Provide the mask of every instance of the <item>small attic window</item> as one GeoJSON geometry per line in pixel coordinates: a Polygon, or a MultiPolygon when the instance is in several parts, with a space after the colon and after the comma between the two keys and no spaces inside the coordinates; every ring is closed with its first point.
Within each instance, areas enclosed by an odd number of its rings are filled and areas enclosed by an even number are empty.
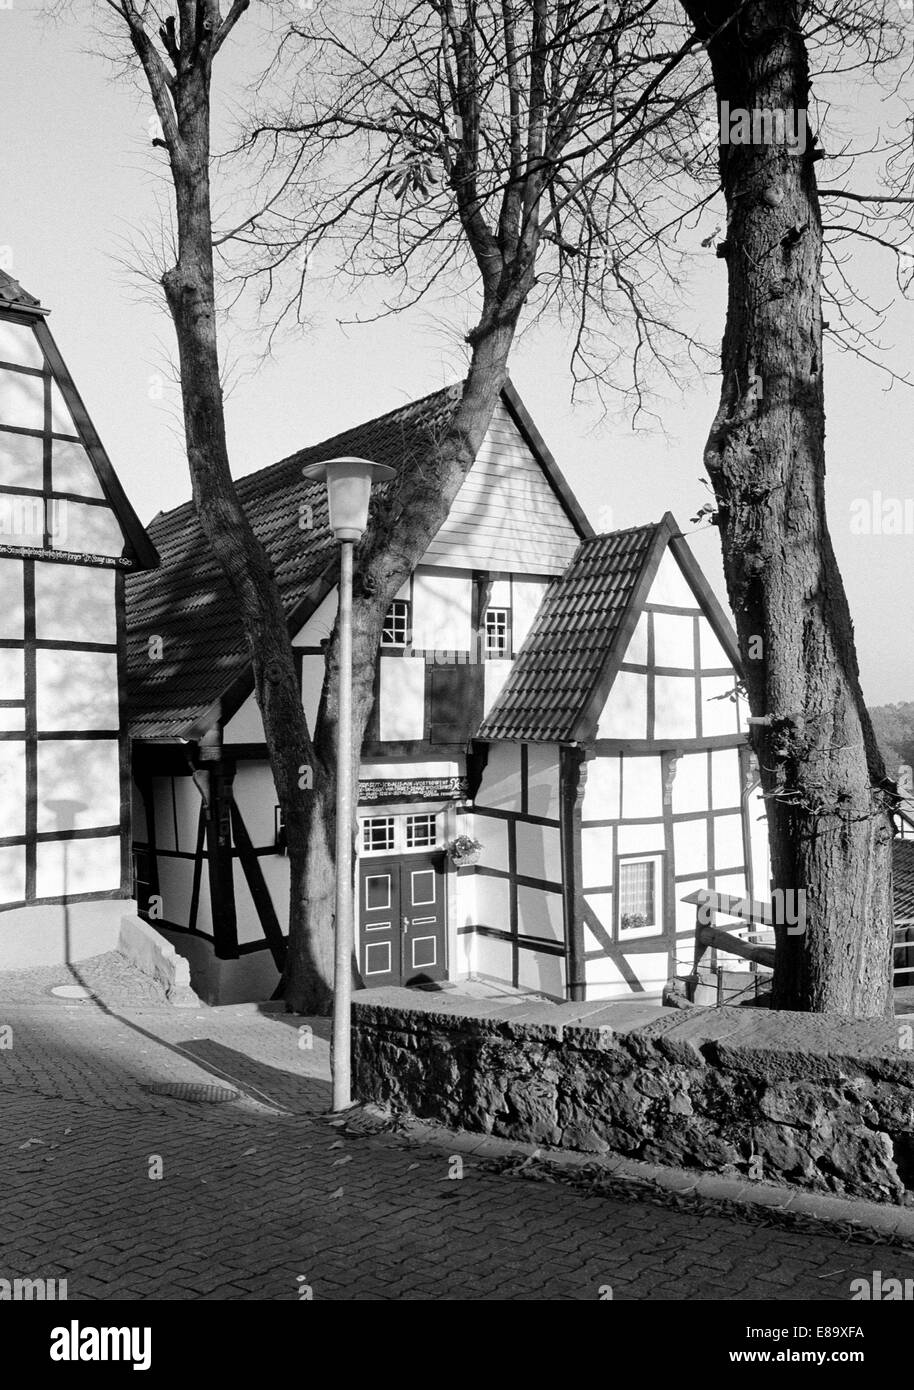
{"type": "Polygon", "coordinates": [[[384,621],[381,643],[382,647],[405,647],[409,641],[410,629],[410,602],[405,600],[394,600],[390,606],[384,621]]]}
{"type": "Polygon", "coordinates": [[[491,659],[506,658],[510,656],[510,610],[503,607],[488,607],[485,612],[484,622],[485,640],[485,656],[491,659]]]}

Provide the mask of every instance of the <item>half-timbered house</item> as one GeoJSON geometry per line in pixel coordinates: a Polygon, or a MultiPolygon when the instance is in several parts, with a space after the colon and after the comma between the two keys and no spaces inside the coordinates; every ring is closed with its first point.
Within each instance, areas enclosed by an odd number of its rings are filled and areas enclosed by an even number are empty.
{"type": "MultiPolygon", "coordinates": [[[[731,630],[672,520],[596,538],[514,388],[507,385],[481,450],[442,528],[388,612],[378,666],[374,713],[362,753],[357,839],[358,965],[364,985],[431,982],[477,974],[559,997],[659,991],[695,923],[677,912],[676,896],[701,883],[738,893],[753,886],[751,777],[731,630]],[[474,856],[454,853],[460,836],[482,843],[474,856]]],[[[283,958],[289,877],[283,837],[245,645],[229,593],[189,503],[154,519],[148,530],[163,559],[160,571],[128,579],[137,892],[143,910],[189,959],[196,988],[210,999],[266,997],[275,987],[283,958]]],[[[304,708],[314,721],[335,609],[338,553],[329,530],[323,488],[302,478],[304,466],[332,456],[356,455],[405,468],[421,462],[458,399],[450,388],[238,480],[240,498],[275,567],[299,664],[304,708]]]]}
{"type": "Polygon", "coordinates": [[[156,565],[156,554],[124,494],[48,327],[46,309],[7,274],[0,272],[0,962],[5,967],[72,959],[113,946],[125,899],[132,895],[129,825],[130,790],[126,706],[124,583],[127,573],[156,565]]]}

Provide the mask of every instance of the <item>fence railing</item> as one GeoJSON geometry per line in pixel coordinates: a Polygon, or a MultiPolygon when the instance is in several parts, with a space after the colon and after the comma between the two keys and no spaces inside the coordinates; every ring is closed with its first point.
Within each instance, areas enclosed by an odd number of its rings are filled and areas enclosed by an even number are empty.
{"type": "MultiPolygon", "coordinates": [[[[712,976],[716,1004],[742,1003],[748,998],[757,998],[769,981],[774,962],[774,931],[770,904],[717,892],[710,889],[702,889],[685,896],[682,901],[696,906],[696,927],[689,979],[693,996],[703,983],[703,974],[712,976]],[[717,925],[718,914],[743,924],[726,930],[717,925]],[[735,970],[723,956],[735,957],[749,963],[748,969],[735,970]]],[[[893,950],[893,983],[895,987],[914,987],[914,916],[895,919],[893,950]]],[[[685,969],[687,962],[677,958],[677,966],[685,969]]]]}

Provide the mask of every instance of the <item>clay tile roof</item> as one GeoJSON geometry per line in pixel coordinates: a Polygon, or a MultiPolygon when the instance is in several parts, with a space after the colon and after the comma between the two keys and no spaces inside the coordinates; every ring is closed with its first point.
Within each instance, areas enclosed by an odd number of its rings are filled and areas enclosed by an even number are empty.
{"type": "Polygon", "coordinates": [[[36,309],[41,307],[39,300],[24,290],[18,282],[5,272],[0,271],[0,307],[36,309]]]}
{"type": "MultiPolygon", "coordinates": [[[[156,517],[146,529],[162,560],[157,570],[127,576],[128,678],[131,734],[136,738],[167,739],[197,736],[198,724],[234,684],[247,678],[249,660],[236,605],[221,572],[204,539],[191,502],[156,517]],[[150,660],[150,638],[162,637],[162,660],[150,660]]],[[[239,498],[273,564],[286,613],[298,623],[304,622],[312,602],[319,601],[318,585],[327,568],[336,564],[336,544],[329,529],[324,484],[306,482],[301,475],[305,464],[351,454],[398,467],[418,463],[434,443],[456,406],[461,388],[451,386],[296,453],[286,459],[237,480],[239,498]],[[312,507],[311,529],[300,529],[300,506],[312,507]]]]}
{"type": "Polygon", "coordinates": [[[500,695],[481,726],[478,737],[485,740],[576,741],[579,724],[606,668],[637,585],[654,553],[661,531],[670,531],[667,518],[660,522],[585,539],[563,574],[550,585],[536,619],[500,695]]]}
{"type": "Polygon", "coordinates": [[[914,839],[897,839],[893,840],[894,896],[895,918],[914,921],[914,839]]]}

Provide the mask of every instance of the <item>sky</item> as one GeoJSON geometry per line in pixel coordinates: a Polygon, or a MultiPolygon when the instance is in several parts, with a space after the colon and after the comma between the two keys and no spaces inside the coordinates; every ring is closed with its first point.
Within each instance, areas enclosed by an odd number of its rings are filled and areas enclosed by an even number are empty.
{"type": "MultiPolygon", "coordinates": [[[[0,0],[0,174],[0,263],[49,309],[52,330],[128,496],[144,523],[190,496],[176,391],[168,365],[172,349],[171,322],[122,266],[129,247],[157,228],[168,200],[161,151],[153,151],[149,101],[102,57],[94,19],[104,10],[99,0],[79,0],[54,25],[45,21],[41,0],[0,0]]],[[[897,385],[889,392],[884,373],[832,348],[826,354],[828,518],[854,621],[864,694],[869,704],[914,700],[914,619],[911,602],[914,549],[914,390],[897,385]],[[895,534],[890,525],[861,527],[876,512],[902,518],[895,534]]],[[[451,325],[431,305],[369,325],[343,326],[356,307],[325,295],[309,309],[309,326],[281,341],[265,361],[247,350],[242,323],[225,330],[227,354],[239,363],[226,404],[233,473],[244,474],[458,379],[463,372],[451,325]]],[[[718,398],[719,375],[696,371],[683,389],[654,404],[663,426],[647,432],[589,402],[571,405],[566,337],[556,324],[543,324],[523,336],[511,360],[511,377],[592,523],[601,531],[644,523],[672,510],[684,532],[709,494],[701,484],[703,447],[718,398]]],[[[860,258],[862,284],[887,311],[880,338],[893,369],[914,374],[914,305],[900,299],[886,258],[867,253],[860,258]]],[[[257,24],[242,22],[219,58],[217,123],[225,131],[245,101],[245,85],[261,68],[267,50],[257,24]]],[[[727,272],[711,248],[702,254],[691,290],[691,312],[708,342],[718,343],[723,327],[727,272]]],[[[717,594],[724,595],[718,534],[709,528],[688,537],[717,594]]]]}

